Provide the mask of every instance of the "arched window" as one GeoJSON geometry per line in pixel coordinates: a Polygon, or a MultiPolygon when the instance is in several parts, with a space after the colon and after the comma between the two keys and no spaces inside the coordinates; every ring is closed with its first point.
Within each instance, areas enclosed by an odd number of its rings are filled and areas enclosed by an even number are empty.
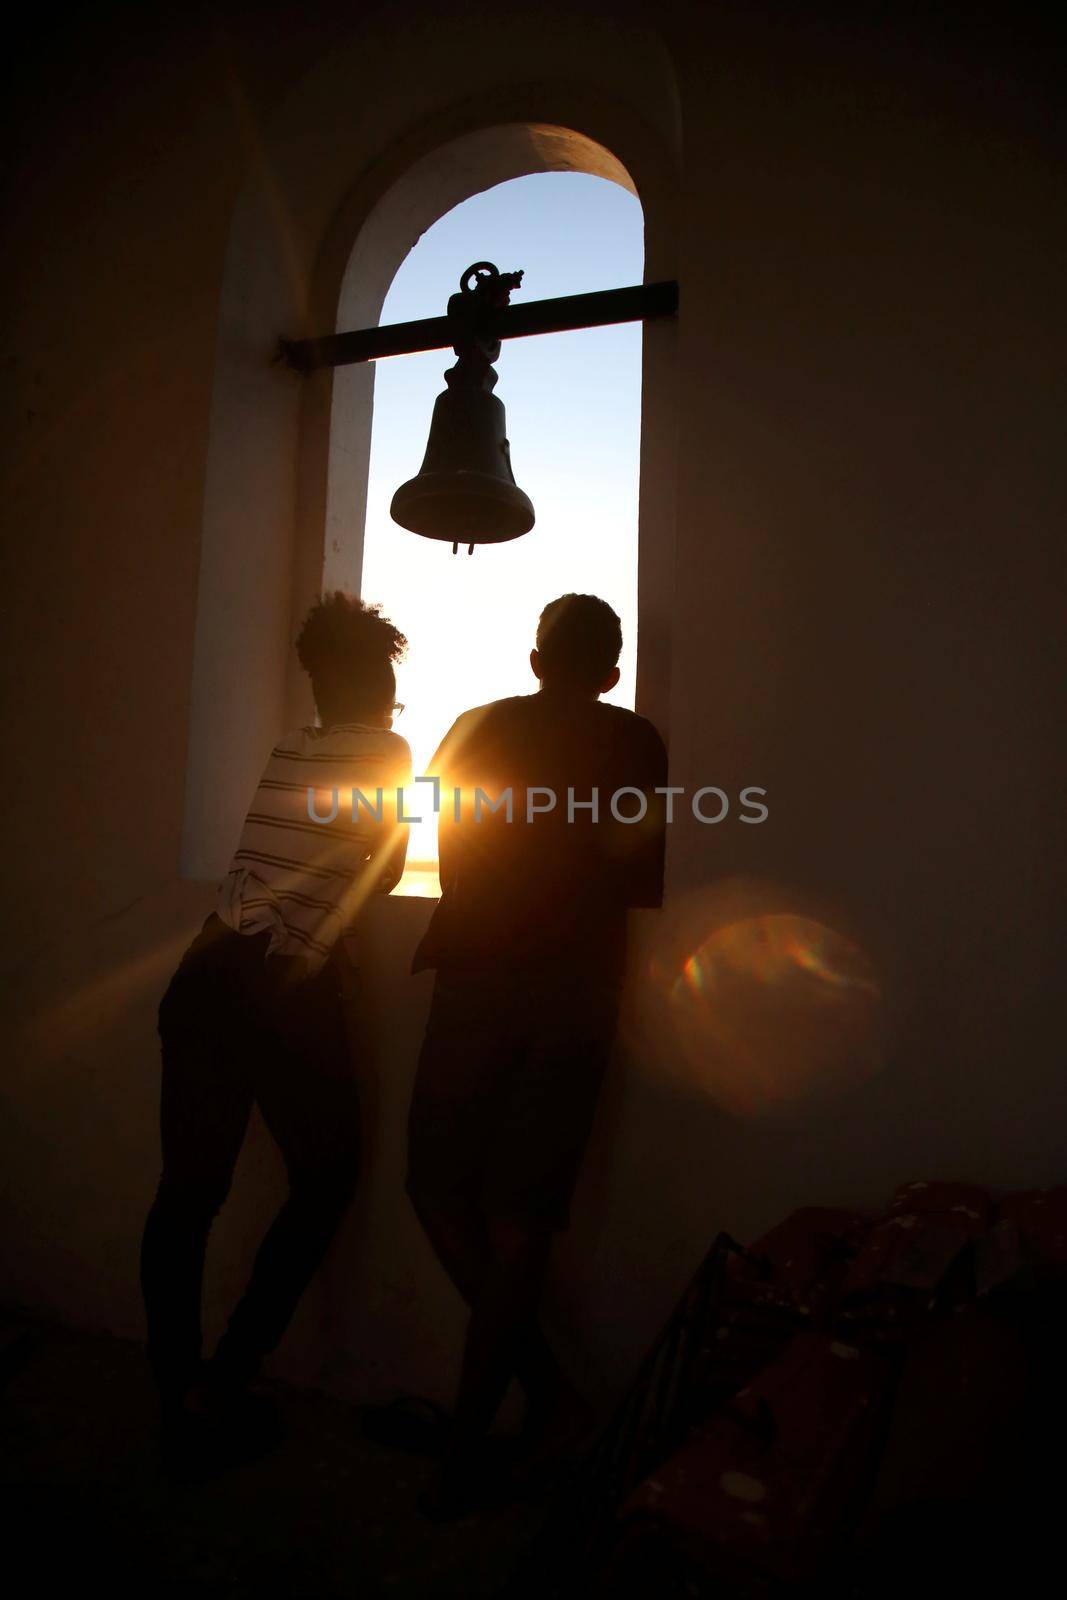
{"type": "MultiPolygon", "coordinates": [[[[452,352],[436,351],[377,363],[361,586],[363,598],[379,602],[410,637],[409,657],[400,669],[398,694],[406,709],[396,726],[412,746],[416,772],[422,771],[455,716],[472,705],[536,689],[527,659],[540,609],[549,599],[569,591],[598,593],[616,609],[623,623],[622,679],[608,698],[633,707],[635,694],[641,331],[636,323],[504,342],[496,393],[506,404],[515,478],[534,501],[538,520],[531,534],[508,544],[453,555],[450,545],[419,538],[390,521],[389,502],[395,487],[418,471],[432,407],[452,352]]],[[[530,175],[497,185],[455,207],[424,234],[397,270],[382,310],[384,324],[440,314],[469,262],[491,258],[504,272],[522,268],[526,275],[515,300],[539,299],[641,282],[644,228],[639,200],[629,191],[598,176],[569,172],[530,175]]],[[[423,822],[413,827],[403,892],[436,894],[436,835],[432,813],[418,805],[423,822]]],[[[351,580],[351,556],[341,541],[327,554],[324,582],[351,580]]]]}
{"type": "MultiPolygon", "coordinates": [[[[529,275],[519,298],[536,299],[676,275],[675,182],[670,154],[645,125],[609,99],[591,113],[586,94],[572,107],[570,91],[534,87],[493,107],[471,108],[465,132],[444,114],[351,184],[350,152],[331,143],[330,184],[319,184],[317,223],[305,218],[306,276],[301,276],[269,191],[253,180],[242,193],[231,226],[221,300],[206,478],[189,733],[182,868],[186,878],[212,881],[224,872],[265,755],[282,730],[311,717],[310,693],[291,646],[301,618],[322,587],[343,586],[390,604],[418,646],[418,608],[376,592],[372,565],[364,585],[364,535],[416,545],[419,574],[430,574],[429,562],[467,562],[471,573],[499,571],[500,550],[453,558],[387,521],[388,495],[418,468],[448,352],[328,369],[302,379],[273,360],[280,335],[367,327],[399,315],[384,299],[419,240],[527,176],[623,207],[632,220],[631,245],[593,260],[602,242],[589,207],[576,207],[542,251],[532,232],[497,247],[482,229],[434,272],[417,314],[440,315],[462,269],[496,250],[502,270],[522,267],[529,275]],[[418,389],[403,418],[408,447],[381,488],[387,511],[367,516],[372,416],[384,416],[394,375],[418,389]],[[556,104],[560,121],[524,120],[523,102],[556,104]],[[602,122],[607,142],[577,128],[602,122]]],[[[584,503],[588,520],[629,482],[629,526],[612,530],[614,549],[633,546],[640,404],[640,647],[636,662],[636,704],[666,733],[670,714],[675,531],[675,328],[671,318],[636,327],[508,341],[499,362],[499,394],[507,406],[517,477],[535,500],[539,527],[517,546],[537,552],[555,527],[574,530],[584,503]],[[600,383],[607,367],[590,353],[615,333],[631,341],[631,378],[619,384],[600,383]],[[629,431],[628,468],[598,480],[597,437],[621,446],[629,431]],[[580,421],[559,426],[556,403],[563,397],[582,401],[580,421]],[[543,363],[551,406],[524,370],[525,362],[543,363]],[[548,456],[558,495],[541,470],[540,451],[548,456]],[[628,424],[617,415],[620,401],[633,406],[628,424]],[[567,521],[553,517],[556,502],[567,507],[567,521]]],[[[609,594],[595,542],[571,533],[566,570],[535,595],[509,654],[521,670],[539,605],[565,588],[600,590],[621,610],[628,640],[623,679],[631,695],[635,663],[634,588],[609,594]]],[[[278,130],[278,160],[297,171],[307,152],[278,130]]],[[[497,682],[471,692],[457,674],[457,702],[509,692],[497,682]]],[[[423,739],[406,713],[407,732],[418,758],[423,739]]],[[[348,103],[341,94],[335,113],[343,121],[348,103]]],[[[419,838],[412,859],[429,847],[419,838]]]]}

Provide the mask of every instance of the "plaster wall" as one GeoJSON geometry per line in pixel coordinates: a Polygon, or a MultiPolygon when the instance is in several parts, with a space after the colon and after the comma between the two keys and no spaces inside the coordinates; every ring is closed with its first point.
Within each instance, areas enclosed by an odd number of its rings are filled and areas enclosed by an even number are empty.
{"type": "MultiPolygon", "coordinates": [[[[374,211],[430,153],[498,124],[569,127],[614,155],[640,192],[649,231],[648,276],[681,280],[678,328],[648,330],[642,480],[663,490],[642,508],[641,700],[669,730],[673,783],[766,786],[772,815],[759,829],[681,821],[671,832],[669,906],[638,921],[621,1056],[606,1093],[572,1228],[557,1256],[549,1315],[579,1375],[603,1389],[622,1380],[716,1230],[748,1236],[800,1201],[877,1202],[896,1181],[931,1173],[1009,1187],[1061,1180],[1064,1092],[1057,952],[1063,889],[1058,743],[1062,678],[1056,178],[1037,58],[990,37],[816,24],[805,7],[765,11],[667,0],[651,32],[630,6],[511,5],[488,19],[464,5],[273,8],[269,28],[235,5],[216,14],[103,12],[44,58],[26,55],[5,257],[6,746],[17,764],[7,797],[4,1296],[136,1335],[136,1241],[156,1176],[154,1007],[176,956],[212,902],[208,881],[264,751],[299,700],[286,648],[331,528],[330,400],[367,431],[372,395],[271,369],[272,344],[380,302],[391,268],[355,289],[344,268],[374,211]],[[770,913],[831,930],[864,954],[884,996],[860,1071],[742,1115],[721,1048],[704,1070],[678,1055],[654,961],[682,957],[710,930],[770,913]]],[[[428,907],[413,900],[378,905],[364,935],[366,996],[353,1009],[367,1139],[368,1181],[280,1356],[277,1370],[365,1395],[408,1386],[447,1395],[462,1320],[400,1193],[404,1113],[428,985],[405,970],[428,907]]],[[[205,1320],[216,1329],[281,1189],[279,1163],[257,1124],[213,1245],[205,1320]]],[[[759,1032],[759,985],[741,992],[759,1032]]]]}

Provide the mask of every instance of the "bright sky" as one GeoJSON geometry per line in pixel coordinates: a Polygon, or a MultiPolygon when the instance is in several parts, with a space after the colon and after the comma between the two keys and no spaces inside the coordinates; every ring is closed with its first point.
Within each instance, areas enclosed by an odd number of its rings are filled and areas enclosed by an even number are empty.
{"type": "MultiPolygon", "coordinates": [[[[398,670],[398,698],[407,707],[394,726],[410,743],[418,775],[458,713],[474,705],[537,688],[527,661],[540,611],[546,602],[567,591],[597,593],[619,612],[624,634],[621,683],[607,698],[632,707],[635,681],[640,370],[639,323],[503,342],[495,392],[506,408],[513,471],[536,508],[536,525],[530,534],[507,544],[451,554],[451,545],[418,537],[392,523],[388,506],[396,488],[420,469],[434,398],[444,387],[443,372],[455,359],[450,351],[435,351],[377,362],[362,597],[378,603],[409,638],[409,654],[398,670]]],[[[524,269],[526,276],[512,303],[641,283],[643,274],[643,223],[639,200],[611,182],[579,173],[536,174],[500,185],[456,207],[425,233],[400,267],[384,303],[382,323],[442,315],[464,269],[478,260],[492,260],[502,272],[524,269]]],[[[436,860],[436,835],[430,810],[424,824],[411,830],[408,863],[436,860]]]]}

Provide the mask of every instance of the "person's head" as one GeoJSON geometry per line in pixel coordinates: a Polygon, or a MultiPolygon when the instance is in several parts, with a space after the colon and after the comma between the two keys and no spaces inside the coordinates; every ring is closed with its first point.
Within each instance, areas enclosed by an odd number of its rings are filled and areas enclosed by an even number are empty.
{"type": "Polygon", "coordinates": [[[311,608],[302,625],[296,645],[299,662],[310,677],[316,706],[323,724],[351,721],[388,726],[391,717],[396,687],[393,663],[402,658],[408,640],[389,620],[381,616],[379,606],[369,606],[342,591],[327,593],[311,608]]]}
{"type": "Polygon", "coordinates": [[[536,634],[536,647],[530,655],[531,667],[543,686],[581,696],[596,696],[613,688],[619,679],[618,661],[622,645],[621,620],[607,603],[593,595],[567,594],[549,603],[541,613],[536,634]]]}

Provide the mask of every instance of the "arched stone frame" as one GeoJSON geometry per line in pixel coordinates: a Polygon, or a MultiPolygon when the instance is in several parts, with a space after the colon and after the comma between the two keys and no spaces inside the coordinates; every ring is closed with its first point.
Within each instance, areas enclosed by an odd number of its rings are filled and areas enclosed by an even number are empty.
{"type": "MultiPolygon", "coordinates": [[[[493,185],[537,171],[580,171],[614,181],[642,199],[639,181],[606,145],[572,125],[518,120],[502,124],[486,120],[492,112],[481,105],[479,123],[454,139],[428,147],[385,192],[357,229],[337,290],[335,317],[322,325],[340,329],[375,325],[394,274],[418,236],[455,206],[493,185]]],[[[301,497],[298,503],[299,577],[294,589],[294,623],[321,585],[324,559],[331,578],[358,592],[373,410],[374,367],[370,364],[340,369],[313,379],[302,423],[301,497]]],[[[669,715],[669,599],[663,580],[672,571],[673,519],[668,515],[674,486],[663,481],[673,423],[668,369],[673,357],[674,325],[649,323],[643,344],[641,501],[639,535],[639,598],[638,705],[665,728],[669,715]]],[[[663,218],[651,215],[645,200],[646,282],[675,275],[663,234],[663,218]]],[[[324,296],[330,292],[354,219],[346,206],[323,253],[324,296]]],[[[290,673],[290,715],[305,715],[308,707],[306,684],[299,672],[290,673]]]]}
{"type": "MultiPolygon", "coordinates": [[[[340,544],[349,552],[348,570],[331,574],[357,588],[371,434],[373,366],[325,371],[304,380],[269,364],[272,306],[274,335],[374,324],[399,263],[423,231],[454,206],[497,183],[538,170],[580,170],[615,180],[639,195],[645,215],[645,281],[677,277],[677,153],[628,102],[573,84],[520,85],[448,106],[417,122],[369,162],[336,209],[303,276],[296,233],[282,213],[276,183],[262,180],[241,197],[226,268],[206,488],[182,866],[186,877],[213,879],[223,872],[264,755],[283,725],[310,719],[310,695],[290,649],[294,627],[322,583],[324,563],[340,544]],[[266,264],[251,244],[257,235],[273,244],[266,264]],[[242,271],[254,286],[242,293],[242,271]]],[[[675,477],[675,323],[651,322],[644,327],[639,530],[638,707],[666,731],[670,720],[670,621],[673,607],[675,477]]]]}

